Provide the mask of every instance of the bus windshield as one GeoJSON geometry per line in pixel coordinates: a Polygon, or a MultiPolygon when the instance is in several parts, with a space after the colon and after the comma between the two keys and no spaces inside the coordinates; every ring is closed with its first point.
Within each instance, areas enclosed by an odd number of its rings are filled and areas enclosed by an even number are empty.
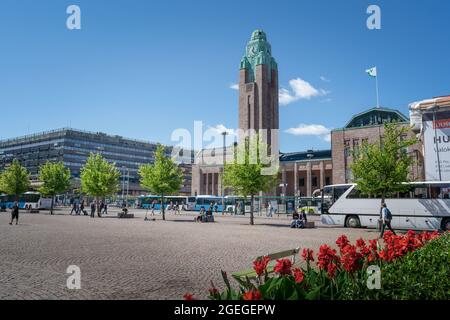
{"type": "Polygon", "coordinates": [[[321,213],[324,214],[328,213],[329,208],[352,186],[350,185],[341,185],[339,186],[327,186],[323,188],[322,196],[322,200],[321,207],[322,205],[321,213]]]}

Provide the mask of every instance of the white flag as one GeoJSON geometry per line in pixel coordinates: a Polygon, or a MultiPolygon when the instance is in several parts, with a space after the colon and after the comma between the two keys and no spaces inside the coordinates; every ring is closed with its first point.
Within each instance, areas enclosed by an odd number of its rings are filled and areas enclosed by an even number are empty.
{"type": "Polygon", "coordinates": [[[366,74],[367,72],[369,76],[373,77],[377,77],[377,71],[376,67],[373,67],[371,68],[367,70],[366,69],[366,74]]]}

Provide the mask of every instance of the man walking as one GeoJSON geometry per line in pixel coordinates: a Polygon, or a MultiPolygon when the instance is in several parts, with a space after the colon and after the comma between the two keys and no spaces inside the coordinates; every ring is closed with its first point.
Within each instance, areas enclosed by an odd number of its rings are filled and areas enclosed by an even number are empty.
{"type": "Polygon", "coordinates": [[[103,213],[104,206],[105,204],[103,200],[101,200],[100,205],[99,211],[101,215],[102,211],[103,213]]]}
{"type": "Polygon", "coordinates": [[[94,200],[91,204],[91,218],[94,218],[95,215],[96,205],[94,200]]]}
{"type": "Polygon", "coordinates": [[[71,216],[74,211],[76,215],[78,213],[77,210],[77,206],[76,201],[73,201],[72,206],[72,208],[70,214],[71,216]]]}
{"type": "Polygon", "coordinates": [[[12,225],[14,220],[15,218],[16,220],[16,225],[18,225],[19,213],[19,208],[18,203],[19,202],[15,201],[11,210],[11,222],[8,224],[12,225]]]}
{"type": "Polygon", "coordinates": [[[386,227],[395,235],[395,233],[391,226],[392,215],[385,202],[382,203],[381,212],[381,229],[380,238],[382,238],[386,227]]]}

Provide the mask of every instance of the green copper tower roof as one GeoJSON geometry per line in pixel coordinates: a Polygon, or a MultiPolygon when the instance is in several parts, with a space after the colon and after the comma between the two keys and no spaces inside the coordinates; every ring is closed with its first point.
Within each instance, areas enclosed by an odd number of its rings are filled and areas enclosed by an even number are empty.
{"type": "Polygon", "coordinates": [[[241,58],[240,68],[250,71],[248,81],[251,82],[255,79],[256,66],[264,64],[270,67],[267,69],[269,74],[268,75],[270,82],[271,70],[277,70],[277,64],[275,60],[271,54],[271,46],[267,39],[265,32],[263,30],[257,29],[252,33],[251,38],[246,47],[246,53],[242,59],[241,58]]]}

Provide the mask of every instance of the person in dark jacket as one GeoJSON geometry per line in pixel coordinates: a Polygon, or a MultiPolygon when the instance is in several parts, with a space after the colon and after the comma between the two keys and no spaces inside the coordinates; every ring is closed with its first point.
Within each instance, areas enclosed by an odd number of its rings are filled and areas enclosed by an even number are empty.
{"type": "Polygon", "coordinates": [[[94,218],[96,209],[96,203],[93,201],[91,204],[91,218],[94,218]]]}
{"type": "Polygon", "coordinates": [[[19,208],[18,203],[19,202],[15,201],[11,210],[11,222],[8,224],[12,225],[15,218],[16,222],[16,226],[18,224],[19,216],[19,208]]]}

